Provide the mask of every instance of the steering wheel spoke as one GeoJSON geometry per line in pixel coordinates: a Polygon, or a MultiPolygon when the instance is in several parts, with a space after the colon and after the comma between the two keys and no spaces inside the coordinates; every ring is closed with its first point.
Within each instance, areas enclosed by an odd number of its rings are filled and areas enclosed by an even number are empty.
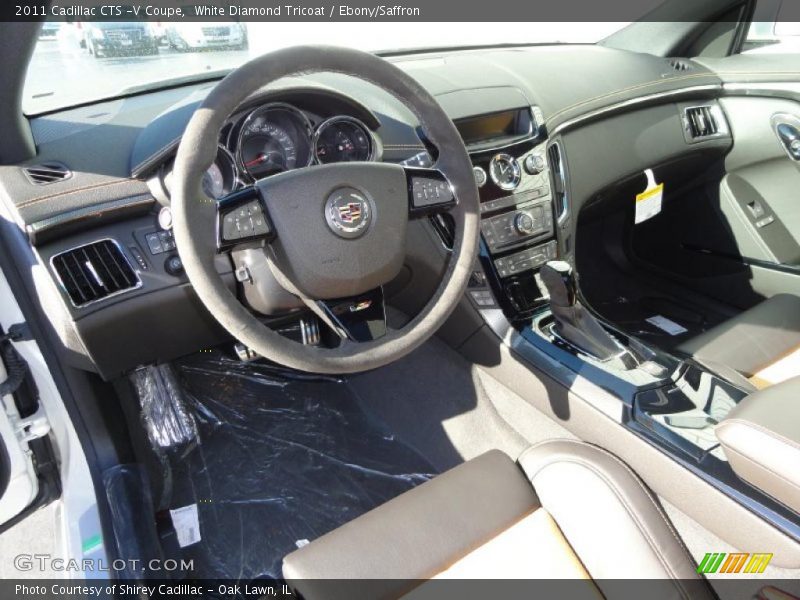
{"type": "Polygon", "coordinates": [[[258,186],[249,186],[220,198],[217,202],[217,251],[222,252],[240,244],[264,241],[268,242],[275,238],[275,231],[269,218],[266,206],[258,186]]]}
{"type": "Polygon", "coordinates": [[[386,318],[383,289],[379,287],[357,296],[334,300],[316,301],[324,316],[326,321],[341,338],[355,342],[367,342],[383,337],[387,332],[386,318]]]}
{"type": "Polygon", "coordinates": [[[451,210],[456,204],[455,190],[445,175],[440,170],[433,168],[405,167],[409,199],[409,215],[413,218],[451,210]]]}

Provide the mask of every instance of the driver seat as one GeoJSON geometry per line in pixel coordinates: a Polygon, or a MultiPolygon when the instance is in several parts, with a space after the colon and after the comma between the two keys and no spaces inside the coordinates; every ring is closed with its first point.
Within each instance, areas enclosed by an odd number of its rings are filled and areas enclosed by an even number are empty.
{"type": "Polygon", "coordinates": [[[497,449],[464,463],[411,490],[284,557],[283,574],[290,586],[306,600],[361,597],[396,598],[418,594],[438,579],[586,579],[585,597],[610,598],[626,592],[619,580],[635,578],[659,579],[648,593],[649,598],[715,598],[669,521],[643,483],[624,463],[604,450],[578,441],[560,440],[536,445],[522,454],[518,465],[497,449]]]}

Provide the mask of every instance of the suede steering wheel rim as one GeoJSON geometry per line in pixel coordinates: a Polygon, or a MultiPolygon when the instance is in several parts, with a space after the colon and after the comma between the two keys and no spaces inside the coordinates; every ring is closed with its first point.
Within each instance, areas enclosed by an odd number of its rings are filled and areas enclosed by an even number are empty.
{"type": "MultiPolygon", "coordinates": [[[[198,296],[216,320],[234,337],[265,358],[291,368],[314,373],[350,373],[373,369],[396,361],[429,339],[445,321],[464,294],[474,263],[479,241],[479,198],[469,157],[457,129],[434,98],[406,73],[380,57],[350,49],[320,46],[301,46],[280,50],[257,57],[229,74],[210,93],[192,117],[181,140],[175,160],[172,205],[175,242],[186,273],[198,296]],[[318,72],[334,72],[364,80],[392,94],[415,115],[430,144],[439,151],[432,173],[442,175],[453,195],[447,208],[456,224],[453,249],[438,287],[421,311],[400,329],[389,330],[380,338],[359,342],[344,339],[336,349],[304,345],[285,337],[267,327],[232,293],[215,267],[215,258],[219,252],[219,202],[204,195],[201,178],[216,156],[218,135],[226,119],[251,95],[279,78],[318,72]]],[[[321,165],[277,175],[255,182],[267,215],[271,220],[276,242],[264,244],[265,259],[281,285],[303,299],[313,311],[315,301],[359,291],[360,276],[379,282],[399,269],[396,255],[404,245],[405,226],[414,213],[408,206],[412,195],[409,171],[401,166],[376,163],[348,163],[342,166],[321,165]],[[326,200],[338,179],[357,190],[364,190],[362,206],[374,221],[356,239],[339,239],[323,227],[326,217],[326,200]],[[302,212],[308,227],[317,229],[322,246],[300,255],[295,238],[304,232],[295,230],[290,208],[302,212]],[[343,274],[342,280],[318,284],[328,272],[320,266],[324,256],[345,257],[330,269],[343,274]],[[395,208],[401,192],[406,203],[403,215],[395,208]],[[346,271],[351,261],[355,272],[346,271]]]]}

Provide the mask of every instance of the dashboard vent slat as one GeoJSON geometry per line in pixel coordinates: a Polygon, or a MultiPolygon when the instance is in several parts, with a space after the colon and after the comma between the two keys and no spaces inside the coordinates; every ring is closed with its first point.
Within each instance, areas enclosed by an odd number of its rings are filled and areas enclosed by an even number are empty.
{"type": "Polygon", "coordinates": [[[51,257],[51,265],[59,282],[75,307],[82,307],[103,299],[140,287],[141,281],[118,244],[113,240],[105,239],[72,249],[51,257]]]}
{"type": "Polygon", "coordinates": [[[70,178],[72,173],[67,166],[57,162],[49,162],[25,167],[24,166],[23,171],[31,183],[38,185],[45,185],[65,180],[70,178]]]}
{"type": "Polygon", "coordinates": [[[688,61],[684,59],[678,58],[673,58],[669,60],[669,65],[673,70],[682,72],[694,70],[694,66],[688,61]]]}
{"type": "Polygon", "coordinates": [[[698,106],[685,109],[686,122],[689,133],[694,139],[716,135],[720,130],[716,119],[710,106],[698,106]]]}

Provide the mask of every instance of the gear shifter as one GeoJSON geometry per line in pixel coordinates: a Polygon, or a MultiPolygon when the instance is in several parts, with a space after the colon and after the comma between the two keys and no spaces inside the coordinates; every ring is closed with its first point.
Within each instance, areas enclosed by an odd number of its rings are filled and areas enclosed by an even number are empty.
{"type": "Polygon", "coordinates": [[[600,360],[606,360],[622,354],[625,350],[602,326],[592,314],[583,307],[578,299],[576,281],[570,264],[564,261],[550,261],[544,265],[540,271],[540,277],[550,294],[550,306],[555,322],[553,328],[555,334],[563,340],[584,352],[600,360]]]}

